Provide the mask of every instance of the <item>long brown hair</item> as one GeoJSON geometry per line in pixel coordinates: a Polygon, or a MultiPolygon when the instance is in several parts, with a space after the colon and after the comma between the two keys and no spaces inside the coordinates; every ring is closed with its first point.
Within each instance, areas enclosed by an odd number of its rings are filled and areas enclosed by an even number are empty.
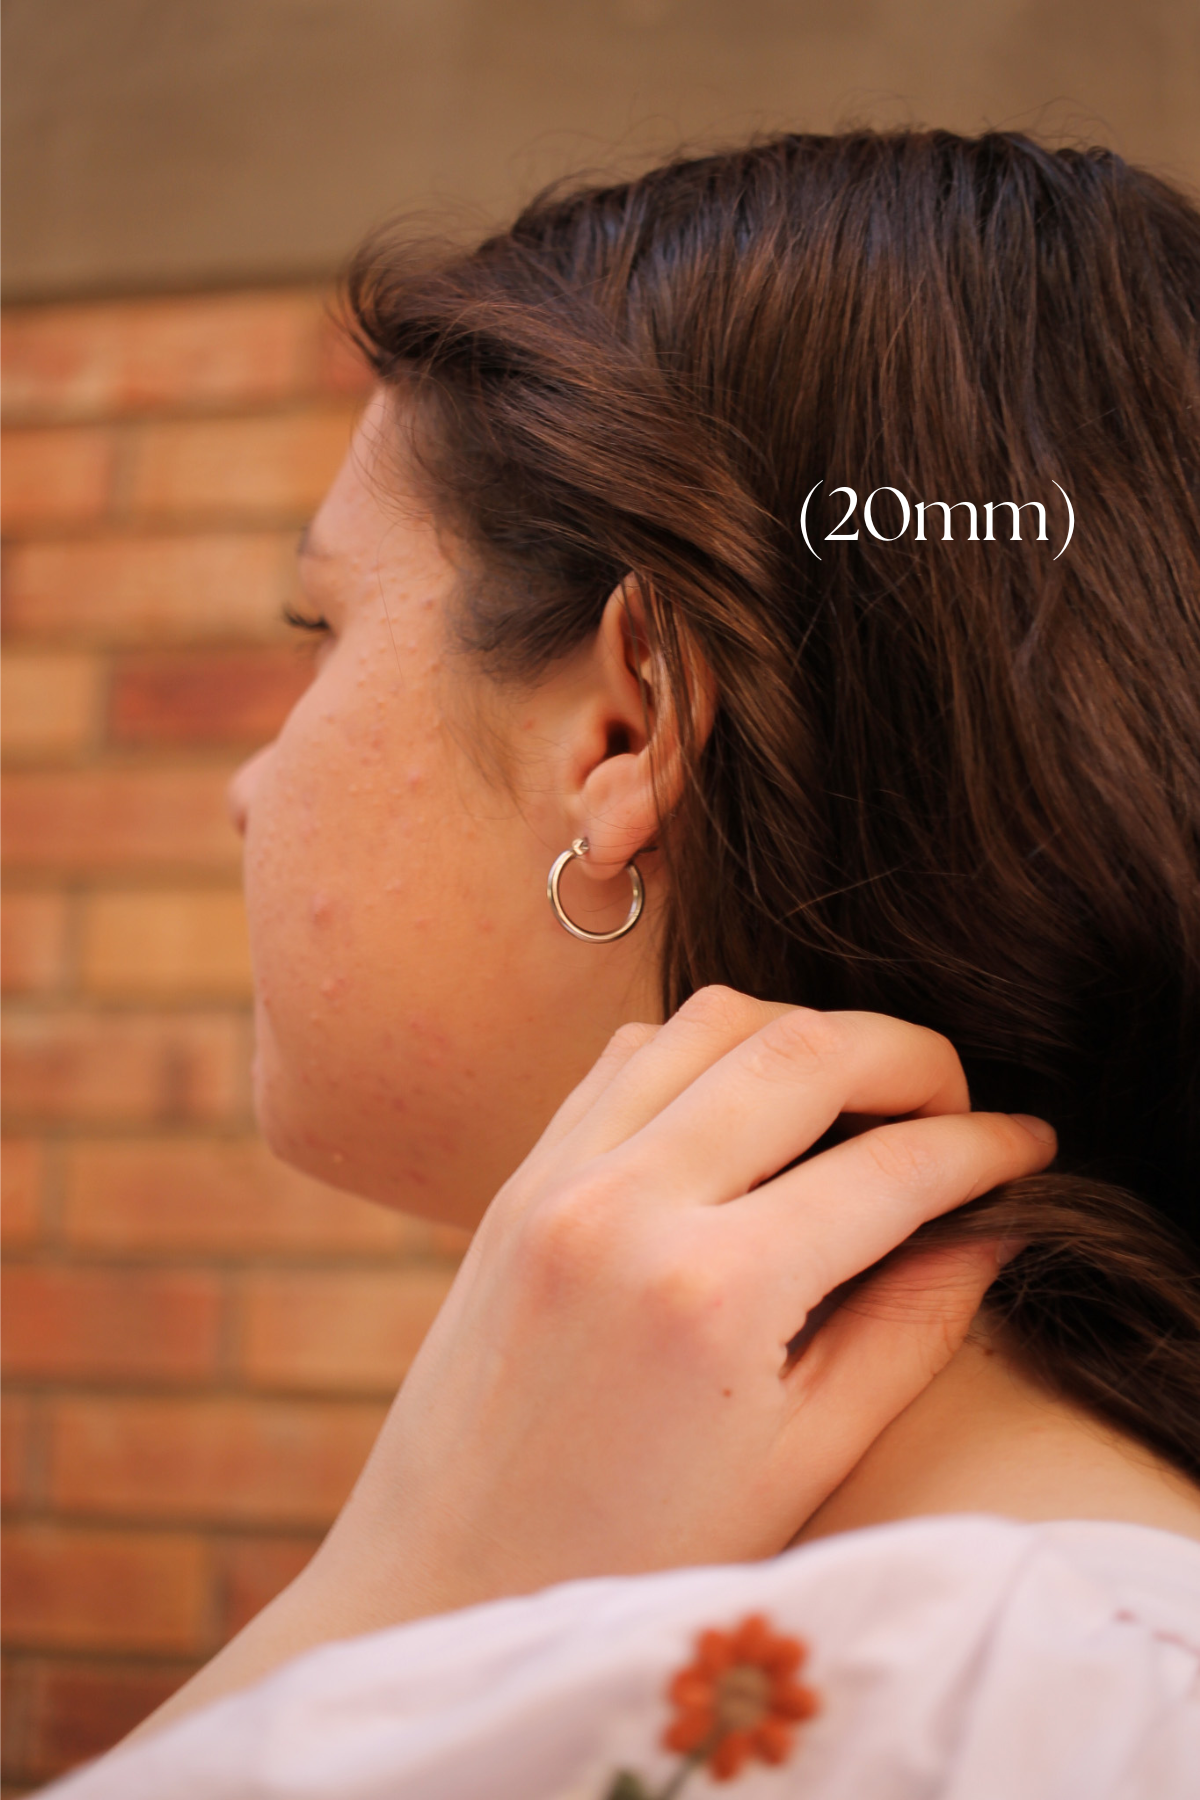
{"type": "Polygon", "coordinates": [[[989,1296],[1019,1354],[1048,1381],[1200,1478],[1200,214],[1180,193],[1104,149],[1049,149],[1020,134],[856,133],[790,136],[664,167],[625,184],[549,193],[474,251],[428,256],[392,236],[365,246],[348,281],[355,328],[382,378],[430,397],[426,471],[487,575],[463,592],[462,637],[499,679],[533,679],[595,631],[606,596],[631,571],[649,598],[652,636],[684,704],[686,644],[697,647],[716,677],[719,709],[683,801],[661,825],[671,888],[663,975],[667,1008],[713,980],[770,999],[890,1012],[938,1028],[960,1049],[976,1105],[1041,1113],[1061,1134],[1057,1168],[940,1220],[931,1236],[1012,1230],[1030,1240],[989,1296]],[[848,503],[854,489],[856,542],[828,538],[848,503]]]}

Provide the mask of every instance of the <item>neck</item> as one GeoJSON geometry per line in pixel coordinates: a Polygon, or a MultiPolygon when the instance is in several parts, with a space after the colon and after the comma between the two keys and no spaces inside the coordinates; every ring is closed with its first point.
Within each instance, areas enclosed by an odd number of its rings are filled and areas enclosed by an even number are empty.
{"type": "Polygon", "coordinates": [[[1097,1519],[1138,1523],[1200,1539],[1200,1489],[1143,1446],[1030,1381],[983,1333],[974,1333],[924,1392],[883,1432],[845,1480],[796,1535],[795,1542],[911,1517],[962,1512],[984,1512],[1029,1521],[1097,1519]]]}

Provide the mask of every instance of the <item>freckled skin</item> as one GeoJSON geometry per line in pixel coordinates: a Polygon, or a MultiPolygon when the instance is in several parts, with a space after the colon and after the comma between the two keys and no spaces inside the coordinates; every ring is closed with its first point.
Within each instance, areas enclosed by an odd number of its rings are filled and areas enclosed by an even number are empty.
{"type": "MultiPolygon", "coordinates": [[[[326,1180],[404,1209],[471,1225],[622,1021],[659,1018],[651,898],[644,927],[614,946],[581,945],[560,929],[546,901],[550,862],[582,830],[575,720],[588,686],[576,672],[521,697],[519,792],[488,771],[467,724],[494,691],[462,657],[444,655],[446,612],[458,573],[444,541],[413,499],[396,495],[396,447],[376,463],[380,428],[391,429],[385,403],[377,396],[313,525],[302,567],[306,611],[333,626],[312,685],[297,703],[277,739],[239,772],[231,802],[245,833],[245,876],[256,986],[256,1102],[264,1132],[276,1153],[326,1180]]],[[[600,928],[625,916],[629,884],[621,875],[600,884],[579,877],[568,893],[600,928]]]]}

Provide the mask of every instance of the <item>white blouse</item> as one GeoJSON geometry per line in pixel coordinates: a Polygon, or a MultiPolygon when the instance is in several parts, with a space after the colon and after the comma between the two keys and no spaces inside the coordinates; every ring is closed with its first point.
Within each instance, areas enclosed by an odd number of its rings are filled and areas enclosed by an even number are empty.
{"type": "Polygon", "coordinates": [[[717,1794],[745,1800],[1182,1800],[1200,1797],[1200,1543],[1142,1526],[1091,1521],[1027,1525],[989,1516],[959,1515],[903,1522],[816,1541],[760,1563],[581,1581],[321,1647],[234,1695],[58,1783],[54,1800],[503,1800],[697,1800],[717,1794]]]}

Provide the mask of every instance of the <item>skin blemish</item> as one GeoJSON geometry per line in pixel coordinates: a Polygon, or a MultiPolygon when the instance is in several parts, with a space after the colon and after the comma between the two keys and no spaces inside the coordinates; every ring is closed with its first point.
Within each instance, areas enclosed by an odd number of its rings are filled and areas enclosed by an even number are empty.
{"type": "Polygon", "coordinates": [[[328,896],[321,892],[317,892],[312,895],[310,902],[310,916],[314,925],[323,926],[328,924],[332,913],[332,904],[328,896]]]}

